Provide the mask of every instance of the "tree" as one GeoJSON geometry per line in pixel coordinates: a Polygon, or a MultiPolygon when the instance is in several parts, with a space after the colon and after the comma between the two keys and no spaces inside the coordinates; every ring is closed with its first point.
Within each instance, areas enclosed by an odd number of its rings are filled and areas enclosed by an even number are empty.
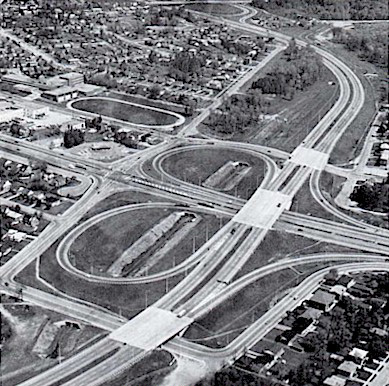
{"type": "Polygon", "coordinates": [[[64,144],[65,148],[70,148],[78,145],[84,142],[84,132],[78,129],[70,129],[64,132],[64,144]]]}

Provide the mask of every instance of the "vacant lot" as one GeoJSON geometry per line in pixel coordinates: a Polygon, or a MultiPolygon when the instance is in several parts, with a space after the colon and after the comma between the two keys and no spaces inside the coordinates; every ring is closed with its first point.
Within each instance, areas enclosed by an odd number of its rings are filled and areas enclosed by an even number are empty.
{"type": "Polygon", "coordinates": [[[135,124],[150,125],[156,125],[154,126],[171,124],[175,123],[177,119],[175,116],[150,109],[146,106],[142,108],[129,103],[124,103],[118,100],[113,100],[97,98],[91,98],[72,102],[72,107],[76,109],[125,121],[135,124]]]}
{"type": "Polygon", "coordinates": [[[244,177],[235,188],[228,192],[235,194],[243,198],[250,197],[262,181],[265,171],[265,166],[263,161],[258,157],[242,151],[231,149],[224,149],[215,147],[215,149],[207,148],[185,149],[181,152],[170,156],[163,161],[161,166],[169,174],[184,181],[197,185],[201,185],[205,182],[207,178],[218,170],[229,161],[239,161],[247,163],[252,168],[244,177]]]}

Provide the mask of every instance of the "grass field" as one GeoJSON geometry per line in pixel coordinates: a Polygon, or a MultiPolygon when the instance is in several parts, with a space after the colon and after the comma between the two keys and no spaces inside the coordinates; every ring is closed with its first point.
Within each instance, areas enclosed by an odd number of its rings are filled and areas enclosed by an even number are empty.
{"type": "Polygon", "coordinates": [[[238,273],[236,278],[241,277],[250,272],[265,265],[287,257],[294,257],[316,253],[335,252],[350,252],[351,250],[337,245],[321,242],[304,237],[284,232],[271,230],[266,236],[259,247],[255,251],[239,273],[238,273]]]}
{"type": "Polygon", "coordinates": [[[265,313],[277,299],[280,296],[287,290],[297,285],[312,272],[320,268],[316,267],[315,269],[298,274],[290,269],[283,270],[269,275],[248,286],[231,298],[226,301],[190,327],[185,335],[187,339],[198,341],[208,346],[215,347],[225,346],[251,324],[265,313]],[[215,338],[209,338],[215,336],[215,338]]]}
{"type": "MultiPolygon", "coordinates": [[[[74,277],[63,270],[58,264],[55,255],[60,240],[45,251],[41,257],[39,273],[42,278],[59,290],[67,294],[102,306],[115,312],[121,312],[127,317],[132,317],[145,308],[147,299],[148,306],[153,303],[166,293],[166,283],[163,281],[142,285],[118,285],[92,284],[74,277]]],[[[129,191],[115,193],[101,202],[85,215],[82,221],[106,210],[121,206],[139,202],[155,201],[155,197],[141,192],[129,191]]],[[[36,280],[36,265],[34,261],[16,277],[17,281],[52,293],[53,291],[40,281],[36,280]]],[[[179,275],[169,279],[169,289],[173,288],[178,282],[182,280],[183,275],[179,275]]]]}
{"type": "Polygon", "coordinates": [[[329,47],[332,52],[349,66],[358,76],[361,81],[365,91],[365,102],[361,111],[357,117],[352,123],[341,138],[337,143],[331,155],[330,160],[331,163],[344,165],[354,159],[361,151],[363,142],[368,132],[369,127],[376,111],[375,102],[379,97],[378,89],[382,86],[382,79],[385,80],[387,76],[386,72],[370,63],[366,61],[362,61],[355,53],[350,52],[340,45],[333,44],[329,47]],[[368,81],[363,73],[379,73],[379,80],[368,81]]]}
{"type": "Polygon", "coordinates": [[[240,161],[248,163],[251,168],[250,172],[246,175],[236,187],[227,193],[233,194],[246,199],[251,196],[260,184],[263,179],[265,171],[265,164],[260,158],[242,151],[231,149],[226,149],[216,148],[214,149],[205,149],[187,150],[173,155],[165,159],[162,163],[162,168],[171,175],[184,181],[197,185],[202,184],[208,177],[214,173],[221,167],[229,161],[240,161]]]}
{"type": "Polygon", "coordinates": [[[166,351],[154,351],[139,362],[115,380],[106,383],[106,386],[160,386],[160,382],[162,378],[175,368],[173,365],[169,366],[173,358],[171,354],[166,351]]]}
{"type": "MultiPolygon", "coordinates": [[[[311,214],[317,217],[341,222],[341,220],[337,220],[335,216],[323,208],[312,196],[309,185],[309,181],[307,181],[298,192],[295,197],[292,204],[291,210],[304,214],[311,214]]],[[[338,178],[336,182],[326,182],[327,186],[332,190],[333,188],[335,193],[339,189],[339,185],[340,180],[338,178]]],[[[323,194],[326,199],[331,201],[331,197],[329,193],[324,192],[323,194]]]]}
{"type": "MultiPolygon", "coordinates": [[[[76,267],[82,271],[105,275],[104,274],[111,264],[120,257],[125,250],[156,224],[171,213],[178,210],[172,209],[159,209],[144,209],[113,216],[102,221],[98,224],[90,228],[74,241],[69,253],[75,256],[76,267]]],[[[192,253],[194,244],[196,250],[205,242],[206,234],[210,237],[219,229],[219,219],[212,215],[201,214],[201,220],[191,232],[186,236],[162,259],[148,272],[155,273],[173,267],[188,258],[192,253]]]]}
{"type": "Polygon", "coordinates": [[[337,81],[330,71],[325,68],[323,78],[302,92],[296,92],[295,97],[290,101],[278,97],[272,100],[268,109],[265,113],[272,116],[277,115],[279,119],[268,122],[261,122],[257,130],[253,130],[245,140],[249,142],[273,147],[290,152],[294,150],[304,139],[331,107],[334,104],[339,93],[338,87],[328,83],[337,81]]]}
{"type": "Polygon", "coordinates": [[[135,124],[150,125],[156,126],[163,125],[172,124],[176,122],[177,118],[173,115],[149,109],[147,106],[143,108],[116,100],[117,101],[97,98],[91,98],[73,102],[72,107],[76,109],[117,119],[135,124]]]}
{"type": "MultiPolygon", "coordinates": [[[[129,285],[93,284],[75,277],[63,270],[58,264],[55,257],[55,251],[58,244],[55,244],[46,251],[41,257],[40,272],[40,277],[55,287],[56,289],[69,295],[99,305],[117,313],[122,313],[126,318],[131,318],[156,301],[166,293],[166,285],[165,281],[160,281],[148,284],[129,285]]],[[[35,275],[35,262],[31,264],[16,277],[16,281],[34,287],[41,289],[47,292],[52,292],[41,282],[36,280],[35,275]]],[[[169,289],[173,288],[177,283],[183,279],[183,274],[169,279],[169,289]]]]}

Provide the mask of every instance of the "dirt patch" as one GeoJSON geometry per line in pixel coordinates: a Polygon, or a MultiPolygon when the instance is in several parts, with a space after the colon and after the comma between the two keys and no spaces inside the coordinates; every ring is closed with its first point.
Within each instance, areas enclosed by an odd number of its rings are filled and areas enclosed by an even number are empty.
{"type": "Polygon", "coordinates": [[[126,275],[130,272],[136,270],[139,265],[138,263],[136,268],[133,263],[141,261],[150,254],[151,249],[155,250],[159,248],[162,241],[166,241],[166,236],[176,233],[181,225],[185,227],[190,225],[192,221],[196,219],[196,215],[183,212],[176,212],[163,219],[146,233],[143,235],[125,251],[122,254],[111,266],[108,270],[108,273],[115,277],[126,275]]]}
{"type": "Polygon", "coordinates": [[[214,173],[206,179],[206,180],[203,184],[203,186],[223,191],[229,191],[239,184],[244,177],[250,172],[251,168],[246,162],[235,161],[229,161],[214,173]]]}

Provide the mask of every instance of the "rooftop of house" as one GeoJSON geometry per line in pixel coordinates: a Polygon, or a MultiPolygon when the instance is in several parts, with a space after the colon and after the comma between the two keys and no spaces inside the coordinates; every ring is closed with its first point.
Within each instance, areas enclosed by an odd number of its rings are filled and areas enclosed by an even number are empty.
{"type": "Polygon", "coordinates": [[[319,310],[312,308],[308,307],[300,317],[303,318],[309,319],[316,320],[320,317],[322,312],[319,310]]]}
{"type": "Polygon", "coordinates": [[[337,280],[337,284],[342,285],[347,287],[351,282],[355,282],[353,278],[349,276],[345,275],[343,275],[337,280]]]}
{"type": "Polygon", "coordinates": [[[323,385],[328,386],[344,386],[346,383],[346,379],[340,377],[336,375],[332,375],[331,377],[328,377],[324,380],[323,385]]]}
{"type": "Polygon", "coordinates": [[[370,331],[378,335],[383,337],[388,335],[389,334],[388,331],[385,330],[377,327],[373,327],[370,331]]]}
{"type": "Polygon", "coordinates": [[[345,361],[338,366],[338,370],[343,371],[347,373],[353,373],[358,369],[358,365],[356,363],[349,361],[345,361]]]}
{"type": "Polygon", "coordinates": [[[368,351],[364,350],[355,347],[350,351],[349,355],[356,358],[363,359],[367,357],[368,353],[368,351]]]}
{"type": "Polygon", "coordinates": [[[320,304],[329,305],[333,303],[335,299],[335,295],[323,290],[320,289],[316,291],[310,300],[320,304]]]}
{"type": "Polygon", "coordinates": [[[346,293],[347,287],[344,286],[339,284],[337,284],[332,287],[331,286],[330,292],[335,294],[340,295],[344,294],[345,291],[346,293]]]}

